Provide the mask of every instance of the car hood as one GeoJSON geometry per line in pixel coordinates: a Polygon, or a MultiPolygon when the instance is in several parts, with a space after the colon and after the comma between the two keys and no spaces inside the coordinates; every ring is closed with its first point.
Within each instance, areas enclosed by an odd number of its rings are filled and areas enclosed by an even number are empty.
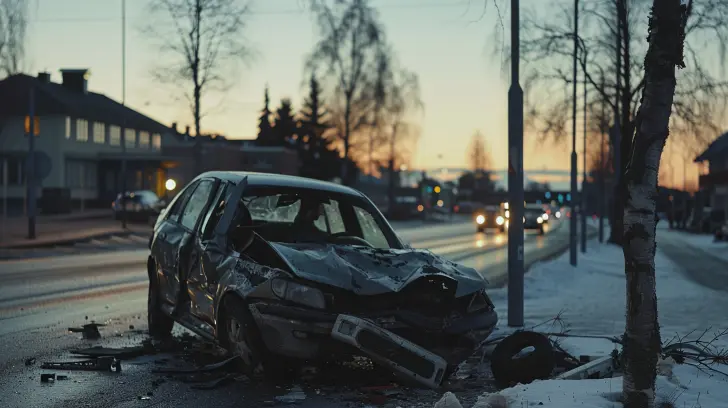
{"type": "Polygon", "coordinates": [[[369,247],[322,244],[293,244],[271,243],[272,247],[289,263],[294,274],[301,278],[351,291],[359,295],[374,295],[399,291],[412,282],[424,276],[433,275],[446,276],[457,281],[456,298],[476,291],[486,286],[487,282],[475,269],[456,264],[426,250],[412,249],[374,249],[369,247]]]}

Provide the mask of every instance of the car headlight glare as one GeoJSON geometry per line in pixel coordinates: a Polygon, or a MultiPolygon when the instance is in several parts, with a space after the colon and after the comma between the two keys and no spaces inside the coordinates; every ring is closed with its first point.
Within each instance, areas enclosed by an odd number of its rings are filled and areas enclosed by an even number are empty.
{"type": "Polygon", "coordinates": [[[537,223],[539,223],[539,224],[543,223],[543,219],[542,217],[538,217],[537,219],[537,223]]]}
{"type": "Polygon", "coordinates": [[[509,218],[510,214],[509,210],[506,210],[505,213],[505,218],[509,218]]]}
{"type": "Polygon", "coordinates": [[[485,222],[485,217],[482,215],[478,215],[476,218],[476,223],[480,225],[484,224],[485,222]]]}
{"type": "Polygon", "coordinates": [[[503,225],[505,221],[505,220],[502,216],[498,216],[496,219],[496,223],[499,225],[503,225]]]}
{"type": "Polygon", "coordinates": [[[319,289],[314,288],[296,283],[281,279],[274,279],[271,284],[273,293],[280,298],[287,301],[309,307],[319,309],[325,309],[326,303],[324,295],[319,289]]]}
{"type": "Polygon", "coordinates": [[[548,220],[549,219],[549,215],[548,213],[544,213],[542,216],[543,221],[544,220],[548,220]]]}

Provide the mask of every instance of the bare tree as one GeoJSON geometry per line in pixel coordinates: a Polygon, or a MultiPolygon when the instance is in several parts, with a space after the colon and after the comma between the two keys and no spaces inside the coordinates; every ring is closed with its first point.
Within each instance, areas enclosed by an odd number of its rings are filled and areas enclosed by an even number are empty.
{"type": "Polygon", "coordinates": [[[634,136],[629,135],[633,149],[628,157],[624,180],[626,195],[624,210],[625,235],[623,247],[627,285],[626,312],[626,327],[623,339],[624,349],[623,403],[626,408],[654,408],[656,372],[656,367],[661,346],[660,332],[658,323],[655,273],[657,184],[661,157],[668,135],[673,103],[676,92],[676,66],[684,67],[683,56],[687,18],[690,13],[690,0],[654,0],[649,21],[648,49],[644,65],[644,82],[640,104],[636,115],[634,136]]]}
{"type": "Polygon", "coordinates": [[[490,170],[492,162],[488,148],[484,137],[480,131],[476,131],[473,135],[471,141],[468,154],[470,165],[474,173],[478,174],[490,170]]]}
{"type": "MultiPolygon", "coordinates": [[[[581,71],[586,73],[590,98],[586,103],[593,105],[608,104],[612,121],[618,115],[623,144],[610,150],[620,156],[618,174],[622,175],[625,169],[626,158],[632,149],[630,135],[634,133],[635,116],[640,94],[645,84],[642,63],[646,50],[641,33],[645,31],[650,2],[646,0],[595,0],[581,2],[579,43],[582,47],[578,55],[581,71]],[[620,102],[616,100],[616,90],[620,89],[620,102]],[[616,56],[618,39],[619,43],[619,65],[616,56]]],[[[570,69],[573,47],[573,1],[551,6],[552,14],[548,16],[533,13],[525,16],[521,49],[522,57],[530,68],[523,88],[531,90],[527,98],[528,126],[538,131],[541,141],[549,140],[564,143],[570,117],[568,108],[573,101],[563,85],[572,83],[570,69]]],[[[672,128],[693,146],[704,147],[718,133],[728,98],[728,81],[724,80],[719,68],[703,61],[697,63],[702,54],[720,55],[720,61],[725,62],[728,25],[720,23],[728,17],[728,0],[707,0],[696,4],[692,12],[694,16],[686,30],[687,37],[686,56],[695,68],[681,74],[672,109],[672,128]]],[[[610,241],[621,244],[621,187],[615,186],[615,213],[610,241]]]]}
{"type": "MultiPolygon", "coordinates": [[[[154,41],[159,41],[160,58],[166,65],[158,68],[154,73],[155,78],[162,83],[173,85],[181,89],[190,106],[194,122],[195,136],[202,135],[201,121],[207,112],[203,111],[203,98],[210,93],[223,90],[230,85],[230,72],[237,62],[249,62],[254,55],[244,36],[249,10],[247,1],[241,0],[150,0],[149,6],[151,19],[155,22],[145,28],[154,41]]],[[[201,150],[199,146],[195,149],[196,155],[201,150]]],[[[196,161],[196,167],[200,165],[199,156],[196,161]]]]}
{"type": "MultiPolygon", "coordinates": [[[[332,114],[338,113],[339,118],[333,118],[339,131],[336,137],[341,141],[344,158],[350,158],[354,140],[353,135],[367,125],[370,118],[371,100],[366,91],[366,84],[373,82],[372,75],[376,75],[379,58],[386,46],[384,30],[379,21],[377,11],[370,5],[368,0],[312,0],[310,7],[315,17],[319,32],[319,39],[307,62],[307,70],[316,70],[324,66],[324,79],[328,79],[330,90],[334,95],[328,98],[331,102],[338,102],[342,105],[332,109],[332,114]]],[[[347,165],[342,165],[342,182],[346,184],[350,183],[347,172],[347,165]]]]}
{"type": "Polygon", "coordinates": [[[28,5],[26,0],[0,0],[0,74],[7,76],[13,75],[21,72],[22,64],[25,54],[25,44],[28,19],[28,5]]]}

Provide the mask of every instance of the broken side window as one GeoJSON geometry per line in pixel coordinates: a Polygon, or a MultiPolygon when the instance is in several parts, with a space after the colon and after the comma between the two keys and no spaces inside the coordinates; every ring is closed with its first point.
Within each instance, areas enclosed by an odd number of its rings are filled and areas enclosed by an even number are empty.
{"type": "Polygon", "coordinates": [[[354,206],[354,210],[362,231],[363,237],[361,237],[377,248],[388,249],[390,247],[386,237],[371,213],[357,206],[354,206]]]}

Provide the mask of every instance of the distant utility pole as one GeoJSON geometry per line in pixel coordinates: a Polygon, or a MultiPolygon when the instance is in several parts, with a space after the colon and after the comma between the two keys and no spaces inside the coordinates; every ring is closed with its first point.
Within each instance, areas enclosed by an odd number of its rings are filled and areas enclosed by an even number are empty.
{"type": "Polygon", "coordinates": [[[508,143],[509,147],[508,194],[510,216],[508,234],[508,325],[514,327],[522,327],[524,323],[524,235],[523,226],[524,204],[523,143],[523,92],[519,82],[520,46],[519,23],[520,25],[519,0],[511,0],[511,83],[508,94],[508,143]]]}
{"type": "Polygon", "coordinates": [[[31,84],[29,99],[29,124],[28,128],[29,152],[26,164],[27,207],[28,225],[28,239],[32,240],[36,238],[36,194],[35,171],[36,164],[35,161],[35,99],[35,86],[31,84]]]}
{"type": "MultiPolygon", "coordinates": [[[[126,169],[127,165],[126,158],[126,123],[122,117],[123,126],[120,129],[120,141],[122,150],[121,167],[121,197],[120,201],[121,207],[121,214],[122,228],[127,229],[126,192],[127,173],[126,169]]],[[[125,106],[126,84],[126,0],[122,0],[122,85],[122,106],[125,106]]]]}
{"type": "Polygon", "coordinates": [[[578,0],[574,0],[574,34],[573,65],[572,124],[572,141],[571,164],[571,215],[569,220],[570,226],[570,263],[573,267],[577,265],[577,220],[578,214],[574,205],[580,201],[577,198],[578,189],[577,178],[577,164],[576,141],[577,128],[576,124],[577,114],[577,86],[578,82],[577,75],[577,65],[579,44],[578,41],[578,0]]]}
{"type": "MultiPolygon", "coordinates": [[[[605,201],[606,200],[605,177],[606,168],[604,151],[606,123],[607,125],[606,116],[605,102],[602,98],[601,105],[601,117],[600,130],[601,134],[600,153],[599,178],[600,185],[599,208],[599,242],[603,244],[604,238],[604,213],[606,208],[605,201]]],[[[605,83],[603,75],[601,81],[601,88],[603,93],[605,87],[605,83]]]]}
{"type": "MultiPolygon", "coordinates": [[[[588,103],[587,94],[587,76],[586,63],[583,70],[584,103],[583,122],[583,168],[582,187],[580,196],[581,218],[581,252],[586,254],[587,244],[586,224],[587,212],[586,202],[587,168],[587,107],[588,103]]],[[[586,60],[587,51],[584,44],[582,43],[583,51],[586,60]]]]}

